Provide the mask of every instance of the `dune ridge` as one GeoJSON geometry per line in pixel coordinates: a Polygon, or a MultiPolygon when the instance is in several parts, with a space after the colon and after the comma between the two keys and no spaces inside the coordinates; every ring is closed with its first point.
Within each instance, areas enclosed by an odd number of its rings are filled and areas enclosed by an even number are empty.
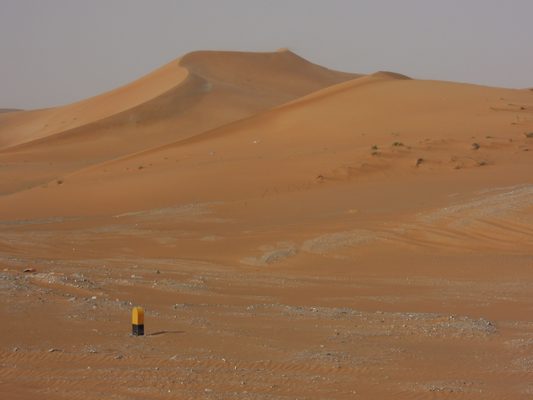
{"type": "MultiPolygon", "coordinates": [[[[153,72],[129,84],[98,96],[65,106],[51,109],[29,111],[30,115],[19,116],[0,120],[2,131],[0,147],[6,148],[33,141],[62,132],[66,132],[81,126],[99,121],[105,125],[124,122],[106,119],[130,110],[127,116],[137,122],[143,118],[134,114],[139,111],[137,107],[155,100],[160,96],[167,94],[164,98],[156,102],[155,107],[162,108],[183,107],[188,97],[211,91],[213,83],[218,84],[228,91],[270,91],[272,97],[296,98],[338,82],[357,78],[363,75],[336,72],[310,63],[287,50],[280,52],[268,53],[210,52],[206,51],[194,52],[173,61],[153,72]],[[39,129],[35,131],[35,125],[51,120],[39,129]],[[79,120],[76,116],[78,112],[82,116],[79,120]],[[273,71],[265,71],[265,66],[273,71]]],[[[258,102],[268,102],[266,93],[262,93],[262,99],[253,99],[258,102]]],[[[248,104],[251,109],[263,106],[263,104],[248,104]]],[[[240,107],[246,101],[240,97],[240,107]]],[[[280,100],[270,99],[274,104],[280,100]]],[[[152,112],[154,107],[149,105],[152,112]]]]}
{"type": "Polygon", "coordinates": [[[224,124],[247,117],[331,85],[357,78],[362,75],[335,72],[310,63],[288,51],[271,53],[206,52],[191,53],[130,84],[94,98],[54,109],[28,111],[22,114],[6,114],[0,118],[0,162],[8,163],[21,171],[11,184],[0,187],[0,193],[8,193],[48,182],[76,170],[194,135],[224,124]],[[39,174],[27,180],[27,165],[15,165],[15,160],[30,158],[39,165],[39,174]]]}
{"type": "MultiPolygon", "coordinates": [[[[468,169],[478,166],[499,164],[511,168],[517,153],[530,162],[530,157],[522,151],[528,144],[529,139],[521,133],[522,128],[512,124],[514,111],[524,113],[517,105],[500,112],[487,106],[487,96],[502,104],[501,98],[512,99],[513,103],[531,106],[531,96],[521,91],[435,81],[412,80],[380,73],[331,86],[277,107],[204,132],[99,164],[62,177],[73,189],[73,195],[89,199],[91,192],[109,194],[94,201],[95,213],[103,211],[101,200],[116,214],[161,206],[201,202],[251,199],[272,194],[273,188],[300,187],[318,188],[327,184],[373,179],[384,180],[407,175],[422,176],[435,171],[452,174],[457,168],[468,169]],[[475,135],[480,135],[481,150],[474,152],[471,146],[475,135]],[[165,182],[180,177],[180,187],[168,186],[165,182]],[[236,175],[240,184],[237,192],[225,189],[233,186],[236,175]],[[139,202],[126,201],[132,191],[139,202]],[[135,187],[151,189],[139,194],[135,187]],[[494,152],[496,148],[502,149],[498,157],[494,152]],[[120,211],[125,204],[133,208],[120,211]],[[282,168],[269,168],[275,164],[282,168]],[[244,164],[247,171],[240,171],[244,164]]],[[[61,204],[67,186],[53,186],[42,191],[42,212],[46,203],[64,213],[71,207],[70,216],[74,216],[78,201],[72,202],[72,207],[61,204]]],[[[4,200],[23,204],[34,196],[28,190],[4,200]]],[[[62,216],[56,211],[49,216],[62,216]]]]}

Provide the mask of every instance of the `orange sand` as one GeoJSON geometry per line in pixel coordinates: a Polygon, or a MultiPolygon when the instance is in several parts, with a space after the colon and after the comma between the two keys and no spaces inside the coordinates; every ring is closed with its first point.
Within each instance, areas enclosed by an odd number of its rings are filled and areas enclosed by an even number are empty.
{"type": "Polygon", "coordinates": [[[274,53],[197,52],[188,54],[139,80],[103,95],[59,108],[0,114],[0,254],[3,333],[0,337],[0,392],[11,399],[203,398],[330,399],[436,398],[452,396],[463,399],[526,399],[533,394],[533,188],[533,114],[533,91],[504,89],[447,82],[418,80],[385,71],[366,76],[332,71],[310,63],[284,49],[274,53]],[[146,337],[130,337],[132,307],[145,307],[146,337]],[[36,273],[20,272],[35,267],[36,273]]]}

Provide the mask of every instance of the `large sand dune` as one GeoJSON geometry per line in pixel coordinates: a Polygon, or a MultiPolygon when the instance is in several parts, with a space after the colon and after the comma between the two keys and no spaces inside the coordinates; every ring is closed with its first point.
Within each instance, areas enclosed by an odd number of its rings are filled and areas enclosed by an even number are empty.
{"type": "Polygon", "coordinates": [[[0,287],[5,299],[0,316],[9,326],[0,340],[3,368],[0,372],[0,390],[16,398],[113,398],[118,396],[147,398],[243,398],[433,398],[447,394],[462,398],[527,399],[533,392],[533,305],[530,295],[533,276],[533,92],[417,79],[390,72],[359,75],[332,71],[307,62],[287,50],[270,53],[199,52],[188,54],[130,85],[82,102],[51,109],[0,115],[0,262],[4,270],[0,287]],[[147,338],[129,337],[129,320],[133,304],[147,308],[147,338]],[[24,268],[35,268],[37,272],[24,276],[24,268]]]}
{"type": "Polygon", "coordinates": [[[10,176],[1,176],[0,193],[8,193],[41,184],[76,170],[192,136],[205,131],[277,106],[322,88],[359,77],[360,75],[335,72],[308,62],[288,51],[269,53],[199,52],[189,54],[130,84],[99,96],[63,107],[2,115],[0,119],[0,162],[10,164],[10,176]],[[30,158],[35,174],[28,174],[28,165],[19,161],[30,158]]]}

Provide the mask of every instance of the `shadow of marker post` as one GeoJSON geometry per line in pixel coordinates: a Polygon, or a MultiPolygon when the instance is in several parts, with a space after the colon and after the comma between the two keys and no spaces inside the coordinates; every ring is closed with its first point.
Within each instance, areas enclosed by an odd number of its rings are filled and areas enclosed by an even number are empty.
{"type": "Polygon", "coordinates": [[[155,336],[165,334],[178,334],[185,333],[185,331],[157,331],[159,332],[150,333],[149,336],[155,336]]]}
{"type": "Polygon", "coordinates": [[[144,335],[144,311],[142,307],[136,307],[133,309],[132,316],[132,335],[136,336],[140,336],[144,335]]]}

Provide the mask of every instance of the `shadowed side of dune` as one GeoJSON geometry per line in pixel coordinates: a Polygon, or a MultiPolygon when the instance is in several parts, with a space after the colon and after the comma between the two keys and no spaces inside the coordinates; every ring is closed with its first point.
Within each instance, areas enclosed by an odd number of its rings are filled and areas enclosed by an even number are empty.
{"type": "Polygon", "coordinates": [[[179,66],[179,58],[149,74],[126,85],[94,97],[64,106],[46,109],[27,111],[23,113],[0,116],[0,148],[6,148],[29,142],[82,126],[86,124],[100,120],[134,107],[156,97],[182,82],[187,76],[187,70],[179,66]]]}

